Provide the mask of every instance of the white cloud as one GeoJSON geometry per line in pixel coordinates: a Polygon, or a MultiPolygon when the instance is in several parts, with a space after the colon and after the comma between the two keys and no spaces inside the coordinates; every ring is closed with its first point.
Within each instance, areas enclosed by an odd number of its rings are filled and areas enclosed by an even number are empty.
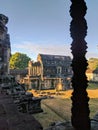
{"type": "Polygon", "coordinates": [[[26,41],[27,42],[23,42],[20,44],[13,44],[12,48],[14,48],[14,50],[21,50],[22,53],[23,51],[27,54],[30,54],[31,56],[31,53],[33,58],[33,54],[36,55],[40,54],[39,53],[45,54],[49,54],[64,55],[71,56],[71,54],[70,45],[66,44],[58,44],[54,43],[56,44],[52,44],[46,43],[47,44],[38,43],[34,43],[26,41]]]}
{"type": "MultiPolygon", "coordinates": [[[[72,56],[70,47],[72,46],[69,44],[62,44],[58,43],[60,44],[56,43],[58,44],[54,43],[49,43],[51,44],[47,43],[45,45],[45,42],[39,43],[35,43],[27,41],[24,41],[26,42],[22,42],[21,44],[12,44],[12,52],[23,52],[25,53],[32,58],[36,59],[38,54],[40,53],[45,54],[50,54],[61,55],[65,55],[73,57],[72,56]]],[[[98,58],[98,54],[97,52],[95,53],[88,51],[86,54],[86,58],[88,59],[92,57],[97,58],[98,58]]]]}
{"type": "Polygon", "coordinates": [[[88,58],[86,59],[93,58],[98,58],[98,53],[97,52],[95,53],[91,52],[87,52],[86,57],[88,58]]]}

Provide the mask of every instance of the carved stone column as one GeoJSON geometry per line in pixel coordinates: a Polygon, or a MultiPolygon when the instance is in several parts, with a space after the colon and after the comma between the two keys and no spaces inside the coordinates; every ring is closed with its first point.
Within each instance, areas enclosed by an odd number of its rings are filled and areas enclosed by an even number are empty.
{"type": "Polygon", "coordinates": [[[6,25],[8,22],[8,17],[2,14],[0,14],[0,75],[8,75],[9,73],[9,67],[10,53],[11,53],[10,50],[11,52],[10,45],[10,38],[8,32],[8,27],[7,29],[6,25]]]}
{"type": "Polygon", "coordinates": [[[71,0],[72,4],[70,8],[70,14],[72,18],[71,24],[70,26],[70,30],[72,39],[73,39],[71,48],[73,56],[72,64],[73,74],[72,81],[73,91],[71,99],[72,99],[72,107],[71,112],[72,110],[72,116],[71,118],[72,124],[75,129],[76,130],[90,130],[90,123],[89,112],[90,114],[88,102],[89,100],[88,95],[86,91],[86,89],[88,85],[87,76],[86,78],[85,72],[87,68],[87,61],[85,57],[87,46],[87,44],[85,40],[85,37],[87,33],[87,25],[86,21],[84,17],[87,9],[86,4],[84,0],[71,0]]]}

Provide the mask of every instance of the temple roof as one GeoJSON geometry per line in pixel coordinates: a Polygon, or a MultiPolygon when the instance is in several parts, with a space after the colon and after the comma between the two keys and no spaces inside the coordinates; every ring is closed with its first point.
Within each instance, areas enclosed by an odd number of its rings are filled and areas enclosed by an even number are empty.
{"type": "Polygon", "coordinates": [[[55,66],[59,65],[60,66],[65,66],[63,65],[71,63],[71,59],[70,56],[66,56],[56,55],[42,54],[37,55],[40,56],[42,61],[43,65],[48,66],[48,65],[51,66],[55,66]]]}
{"type": "Polygon", "coordinates": [[[32,65],[35,66],[40,66],[41,65],[39,61],[37,62],[33,62],[32,65]]]}

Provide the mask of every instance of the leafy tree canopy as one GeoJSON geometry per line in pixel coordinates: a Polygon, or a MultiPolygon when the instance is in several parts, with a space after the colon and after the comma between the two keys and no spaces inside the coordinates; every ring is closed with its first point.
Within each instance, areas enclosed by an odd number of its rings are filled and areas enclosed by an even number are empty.
{"type": "Polygon", "coordinates": [[[10,59],[10,69],[25,69],[28,65],[28,63],[30,59],[27,55],[19,52],[16,52],[14,55],[13,53],[10,59]]]}
{"type": "Polygon", "coordinates": [[[88,68],[92,70],[98,69],[98,58],[90,58],[88,61],[88,68]]]}

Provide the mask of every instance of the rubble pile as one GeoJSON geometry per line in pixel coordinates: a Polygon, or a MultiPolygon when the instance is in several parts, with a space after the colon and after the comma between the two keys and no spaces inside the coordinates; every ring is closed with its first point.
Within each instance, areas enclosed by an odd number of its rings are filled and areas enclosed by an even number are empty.
{"type": "MultiPolygon", "coordinates": [[[[4,82],[1,84],[0,85],[0,89],[1,93],[5,93],[7,95],[12,95],[10,96],[14,99],[14,103],[16,104],[19,111],[25,113],[30,113],[30,114],[42,112],[44,111],[41,109],[41,102],[42,98],[34,97],[32,93],[28,92],[26,92],[24,88],[23,88],[21,84],[17,83],[14,78],[15,77],[10,77],[12,78],[10,82],[6,83],[4,82]]],[[[4,81],[4,79],[2,80],[4,81]]]]}

